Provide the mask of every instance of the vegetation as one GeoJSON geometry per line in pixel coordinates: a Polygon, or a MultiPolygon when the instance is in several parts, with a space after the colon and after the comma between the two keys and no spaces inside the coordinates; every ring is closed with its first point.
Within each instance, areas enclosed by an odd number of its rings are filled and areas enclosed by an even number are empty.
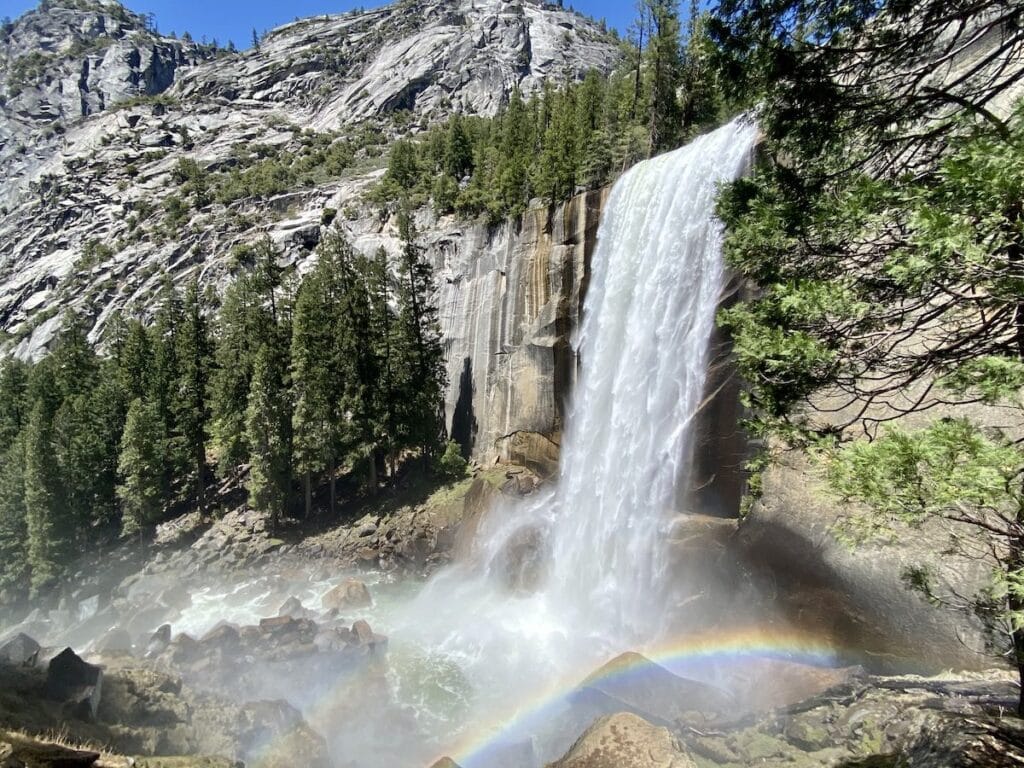
{"type": "Polygon", "coordinates": [[[733,333],[738,361],[749,382],[754,431],[820,447],[834,491],[865,506],[851,515],[850,530],[861,535],[928,525],[947,532],[950,552],[985,559],[993,568],[989,587],[968,599],[949,598],[921,567],[907,573],[911,583],[935,599],[947,599],[981,616],[1005,641],[997,644],[1024,673],[1024,451],[1011,434],[956,416],[957,403],[988,402],[1020,411],[1024,369],[1024,260],[1024,173],[1024,106],[1007,119],[997,116],[995,102],[1020,74],[1001,64],[1024,49],[1018,11],[997,2],[847,3],[725,1],[711,27],[735,96],[760,101],[766,141],[757,173],[726,190],[719,207],[728,226],[727,257],[735,268],[762,288],[759,296],[722,313],[722,321],[733,333]],[[942,405],[952,414],[917,432],[886,427],[895,418],[942,405]],[[814,401],[824,390],[848,419],[814,410],[814,401]],[[970,67],[943,69],[936,61],[955,61],[968,48],[977,54],[970,67]],[[993,45],[972,48],[983,34],[993,45]]]}
{"type": "Polygon", "coordinates": [[[415,243],[415,233],[409,226],[396,277],[382,252],[366,257],[336,234],[326,238],[319,250],[319,265],[301,280],[287,278],[268,239],[235,252],[239,273],[217,312],[194,282],[181,293],[168,283],[149,327],[134,318],[115,318],[109,326],[104,357],[89,343],[82,318],[68,313],[51,353],[34,365],[9,359],[0,368],[0,437],[5,448],[0,475],[0,590],[43,589],[60,580],[75,550],[107,532],[145,539],[151,528],[183,504],[205,507],[209,455],[215,456],[221,475],[244,478],[251,506],[267,514],[273,525],[296,509],[293,476],[301,475],[309,514],[312,484],[330,481],[334,512],[334,477],[347,468],[365,472],[367,491],[375,493],[382,475],[398,472],[398,461],[441,455],[444,433],[440,407],[445,377],[430,268],[415,243]]]}
{"type": "Polygon", "coordinates": [[[497,118],[466,117],[456,112],[449,120],[412,139],[400,140],[392,146],[385,178],[371,196],[377,203],[399,205],[404,200],[415,206],[431,203],[438,212],[488,216],[493,221],[522,213],[535,197],[553,204],[582,190],[600,187],[640,159],[675,148],[695,134],[720,121],[729,107],[719,96],[718,74],[711,59],[712,47],[707,33],[708,19],[691,7],[691,22],[683,39],[677,4],[671,0],[643,0],[633,39],[624,45],[626,65],[607,78],[594,70],[581,82],[566,82],[560,89],[549,85],[526,100],[517,90],[497,118]]]}

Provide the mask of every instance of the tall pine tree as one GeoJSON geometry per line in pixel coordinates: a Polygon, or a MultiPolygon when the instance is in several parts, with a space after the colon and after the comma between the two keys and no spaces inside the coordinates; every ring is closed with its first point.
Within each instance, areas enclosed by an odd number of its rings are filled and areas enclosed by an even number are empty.
{"type": "Polygon", "coordinates": [[[285,371],[281,355],[271,345],[265,344],[260,347],[255,359],[252,383],[245,415],[246,437],[250,452],[250,472],[248,484],[250,503],[254,509],[268,515],[272,527],[277,528],[284,514],[290,482],[290,427],[291,415],[285,383],[285,371]]]}
{"type": "Polygon", "coordinates": [[[122,506],[122,536],[142,535],[147,527],[158,521],[163,506],[164,458],[164,437],[162,433],[163,425],[156,406],[136,398],[129,407],[124,433],[121,441],[118,472],[121,481],[117,488],[117,494],[122,506]]]}

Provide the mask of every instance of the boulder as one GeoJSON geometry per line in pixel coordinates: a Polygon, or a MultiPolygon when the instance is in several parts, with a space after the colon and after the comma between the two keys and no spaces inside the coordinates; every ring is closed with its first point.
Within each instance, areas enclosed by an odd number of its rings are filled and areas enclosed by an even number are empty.
{"type": "Polygon", "coordinates": [[[83,661],[72,649],[67,648],[49,662],[45,690],[47,698],[63,702],[68,706],[69,714],[84,719],[94,719],[99,706],[103,673],[101,668],[83,661]]]}
{"type": "Polygon", "coordinates": [[[310,618],[310,613],[302,604],[298,598],[292,596],[285,601],[278,610],[278,617],[305,618],[310,618]]]}
{"type": "Polygon", "coordinates": [[[635,715],[627,713],[619,713],[601,718],[588,729],[562,759],[552,764],[550,768],[696,768],[696,764],[686,752],[668,729],[655,726],[635,715]]]}
{"type": "Polygon", "coordinates": [[[597,670],[584,681],[572,697],[575,704],[596,707],[595,715],[629,711],[655,723],[671,725],[689,713],[729,713],[736,709],[736,704],[728,694],[710,685],[680,677],[637,653],[626,653],[620,655],[597,670]]]}
{"type": "Polygon", "coordinates": [[[388,640],[386,636],[376,634],[365,620],[359,620],[353,624],[349,634],[350,644],[369,650],[371,652],[381,651],[385,650],[388,644],[388,640]]]}
{"type": "Polygon", "coordinates": [[[99,639],[94,645],[93,650],[97,653],[108,655],[122,655],[131,654],[133,646],[131,637],[125,629],[119,628],[115,628],[110,630],[99,639]]]}
{"type": "Polygon", "coordinates": [[[58,744],[6,734],[0,742],[0,768],[90,768],[97,764],[101,756],[98,752],[76,749],[58,744]]]}
{"type": "Polygon", "coordinates": [[[202,646],[213,649],[219,649],[225,651],[233,651],[238,649],[240,645],[240,635],[238,627],[228,622],[219,623],[205,635],[199,641],[202,646]]]}
{"type": "Polygon", "coordinates": [[[325,610],[337,609],[341,610],[366,607],[373,603],[368,589],[364,583],[355,579],[348,579],[325,594],[322,599],[322,605],[325,610]]]}
{"type": "Polygon", "coordinates": [[[18,633],[4,641],[0,646],[0,662],[11,666],[32,667],[36,664],[41,647],[34,639],[23,633],[18,633]]]}
{"type": "Polygon", "coordinates": [[[171,641],[171,624],[164,624],[157,629],[150,637],[146,645],[145,654],[145,658],[153,658],[160,655],[169,645],[171,641]]]}

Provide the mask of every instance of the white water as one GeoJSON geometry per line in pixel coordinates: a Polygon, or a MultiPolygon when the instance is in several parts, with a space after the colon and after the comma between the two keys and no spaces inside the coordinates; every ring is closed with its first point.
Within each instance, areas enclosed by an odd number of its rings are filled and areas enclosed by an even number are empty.
{"type": "Polygon", "coordinates": [[[582,372],[569,413],[558,484],[543,496],[493,512],[480,534],[478,558],[440,574],[427,586],[396,631],[456,661],[474,687],[473,711],[507,717],[511,703],[530,701],[568,676],[583,674],[620,652],[640,648],[659,638],[665,613],[664,528],[685,497],[690,463],[689,427],[703,397],[709,342],[722,285],[721,229],[713,214],[717,187],[745,172],[756,136],[756,127],[740,119],[678,150],[636,166],[614,186],[602,222],[577,346],[582,372]]]}

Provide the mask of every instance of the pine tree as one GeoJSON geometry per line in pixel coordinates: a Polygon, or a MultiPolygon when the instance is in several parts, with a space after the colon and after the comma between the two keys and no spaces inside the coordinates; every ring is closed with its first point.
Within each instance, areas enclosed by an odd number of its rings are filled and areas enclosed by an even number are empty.
{"type": "Polygon", "coordinates": [[[367,269],[367,288],[370,301],[372,330],[379,369],[380,379],[377,391],[378,400],[377,409],[381,419],[379,427],[379,444],[390,465],[391,475],[395,474],[397,435],[397,408],[399,395],[395,367],[398,361],[396,353],[397,343],[396,334],[400,327],[394,316],[392,301],[394,297],[388,263],[388,257],[384,248],[379,248],[367,269]]]}
{"type": "Polygon", "coordinates": [[[338,310],[336,261],[328,239],[320,244],[318,265],[302,280],[296,300],[291,349],[294,412],[292,417],[295,470],[303,476],[306,515],[311,511],[313,476],[330,471],[333,483],[340,419],[341,384],[334,335],[335,320],[338,310]]]}
{"type": "Polygon", "coordinates": [[[381,371],[372,304],[368,286],[371,261],[343,241],[341,245],[342,289],[339,320],[336,332],[340,354],[342,377],[345,384],[342,406],[347,415],[345,439],[346,454],[367,465],[367,486],[370,493],[376,493],[378,482],[376,471],[378,443],[383,418],[378,408],[381,371]]]}
{"type": "Polygon", "coordinates": [[[265,344],[260,347],[255,360],[252,384],[245,416],[247,442],[250,450],[250,472],[248,486],[251,506],[258,511],[269,515],[271,528],[277,528],[283,516],[290,482],[290,426],[291,416],[284,379],[285,371],[280,355],[269,345],[265,344]]]}
{"type": "Polygon", "coordinates": [[[55,457],[52,416],[46,403],[41,399],[33,406],[26,429],[25,448],[24,498],[27,535],[28,562],[31,569],[31,586],[36,592],[53,584],[62,574],[72,549],[68,523],[62,503],[63,495],[59,482],[59,470],[55,457]]]}
{"type": "Polygon", "coordinates": [[[135,318],[120,322],[112,346],[112,355],[116,365],[116,375],[123,393],[129,401],[146,396],[150,390],[150,378],[153,361],[150,335],[143,324],[135,318]]]}
{"type": "Polygon", "coordinates": [[[448,124],[444,152],[444,163],[443,172],[458,181],[473,172],[473,156],[472,143],[466,131],[463,118],[460,113],[455,112],[450,119],[448,124]]]}
{"type": "Polygon", "coordinates": [[[163,423],[155,406],[140,399],[134,399],[129,407],[120,449],[118,472],[121,481],[117,488],[117,495],[122,507],[122,535],[128,537],[143,534],[144,530],[158,520],[163,506],[164,462],[164,448],[163,423]]]}
{"type": "Polygon", "coordinates": [[[650,85],[649,123],[650,149],[652,155],[676,147],[679,143],[682,124],[682,116],[677,95],[682,79],[683,68],[680,47],[681,28],[677,0],[642,0],[651,21],[651,37],[646,53],[650,85]]]}
{"type": "Polygon", "coordinates": [[[26,363],[11,357],[0,363],[0,446],[10,446],[27,423],[29,406],[28,399],[28,389],[30,369],[26,363]]]}
{"type": "Polygon", "coordinates": [[[404,243],[399,265],[398,315],[398,342],[395,346],[398,399],[398,443],[404,447],[416,447],[429,456],[438,449],[442,435],[443,393],[446,381],[443,350],[438,321],[432,267],[416,244],[417,233],[408,210],[402,210],[399,222],[400,235],[404,243]]]}
{"type": "Polygon", "coordinates": [[[162,304],[156,314],[155,320],[150,332],[150,345],[152,352],[152,360],[150,365],[149,390],[146,400],[155,408],[160,421],[165,450],[164,497],[168,502],[173,497],[174,482],[183,474],[188,463],[179,443],[171,439],[177,433],[176,414],[177,391],[180,374],[178,354],[178,338],[183,322],[183,308],[180,294],[168,279],[162,288],[162,304]]]}
{"type": "Polygon", "coordinates": [[[99,370],[98,358],[89,341],[84,318],[76,313],[69,311],[64,315],[61,329],[54,342],[50,355],[52,359],[52,370],[59,397],[66,398],[74,395],[87,393],[94,384],[99,370]]]}
{"type": "Polygon", "coordinates": [[[183,323],[177,335],[178,380],[174,405],[177,433],[174,438],[180,442],[180,453],[189,460],[188,465],[195,478],[195,496],[198,506],[202,508],[205,501],[206,446],[209,415],[208,391],[213,352],[207,319],[204,315],[200,300],[198,284],[194,279],[187,289],[184,302],[183,323]]]}
{"type": "Polygon", "coordinates": [[[211,382],[211,425],[212,441],[216,450],[219,475],[223,477],[248,460],[249,448],[246,439],[245,417],[256,356],[261,345],[268,345],[281,356],[286,356],[290,333],[283,327],[284,314],[279,312],[277,293],[281,285],[282,273],[276,262],[276,255],[268,239],[239,253],[239,262],[248,269],[228,288],[216,322],[215,364],[211,382]]]}
{"type": "Polygon", "coordinates": [[[500,161],[497,173],[498,197],[501,211],[515,216],[521,214],[526,208],[532,195],[529,172],[530,163],[534,155],[534,130],[529,113],[517,88],[512,95],[507,109],[501,121],[500,152],[500,161]]]}
{"type": "Polygon", "coordinates": [[[17,434],[12,441],[4,443],[9,447],[0,459],[0,595],[20,590],[27,582],[28,574],[27,529],[25,495],[25,443],[23,435],[17,434]]]}

